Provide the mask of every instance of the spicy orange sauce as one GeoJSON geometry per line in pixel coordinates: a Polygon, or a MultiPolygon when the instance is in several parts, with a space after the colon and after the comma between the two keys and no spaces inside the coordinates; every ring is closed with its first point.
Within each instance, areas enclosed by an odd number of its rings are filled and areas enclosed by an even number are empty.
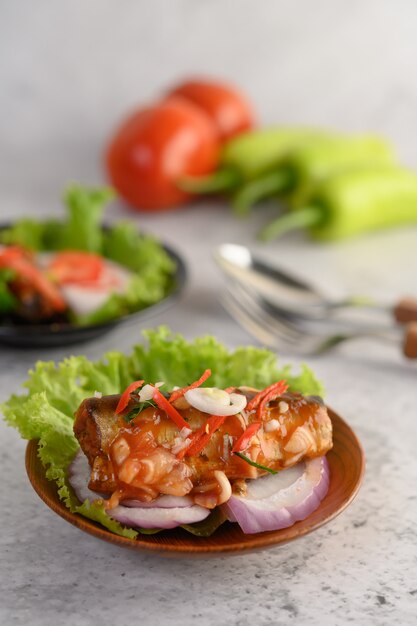
{"type": "MultiPolygon", "coordinates": [[[[248,462],[231,452],[234,443],[242,434],[248,424],[258,419],[254,412],[246,416],[246,422],[241,414],[227,417],[218,430],[212,434],[208,443],[199,454],[178,459],[176,453],[183,441],[185,446],[189,446],[188,433],[182,433],[167,415],[158,408],[151,407],[144,410],[128,424],[122,425],[111,445],[108,454],[109,461],[113,469],[118,498],[150,501],[162,493],[181,496],[190,494],[198,501],[202,493],[207,502],[214,501],[220,487],[213,477],[215,469],[224,472],[231,482],[253,478],[266,474],[265,470],[251,466],[248,462]]],[[[269,433],[265,428],[261,429],[244,452],[245,456],[261,465],[276,470],[289,466],[294,455],[286,452],[285,448],[298,426],[306,426],[313,434],[321,429],[321,422],[328,417],[325,409],[319,401],[296,394],[286,393],[270,403],[263,417],[263,426],[272,420],[280,425],[269,433]]],[[[209,416],[191,407],[181,408],[177,405],[177,409],[189,425],[192,433],[204,426],[209,416]]],[[[311,456],[317,456],[326,452],[328,448],[324,452],[319,449],[311,456]]]]}

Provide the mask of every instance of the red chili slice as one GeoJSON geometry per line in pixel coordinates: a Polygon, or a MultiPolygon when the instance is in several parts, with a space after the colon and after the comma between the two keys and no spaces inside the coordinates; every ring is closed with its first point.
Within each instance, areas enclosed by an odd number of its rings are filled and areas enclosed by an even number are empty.
{"type": "Polygon", "coordinates": [[[250,402],[246,405],[246,411],[249,412],[256,409],[263,398],[271,392],[274,391],[278,395],[282,394],[288,389],[288,385],[285,380],[281,380],[267,387],[254,396],[250,402]]]}
{"type": "Polygon", "coordinates": [[[207,369],[198,380],[189,385],[177,390],[173,391],[169,399],[170,404],[171,403],[183,396],[186,392],[190,390],[198,387],[202,385],[211,375],[211,370],[207,369]]]}
{"type": "Polygon", "coordinates": [[[177,458],[182,459],[185,455],[190,456],[196,456],[208,443],[213,433],[221,427],[227,416],[219,416],[213,415],[207,419],[204,425],[191,436],[191,442],[188,448],[183,449],[177,454],[177,458]]]}
{"type": "Polygon", "coordinates": [[[54,284],[31,262],[30,258],[25,251],[17,246],[12,246],[0,251],[0,268],[8,268],[14,270],[19,278],[24,279],[32,287],[34,291],[39,293],[52,308],[57,311],[63,311],[67,308],[67,304],[54,284]]]}
{"type": "Polygon", "coordinates": [[[117,414],[121,413],[127,406],[129,402],[130,398],[130,394],[138,388],[142,386],[145,380],[139,380],[131,383],[125,390],[122,394],[115,411],[116,415],[117,414]]]}
{"type": "Polygon", "coordinates": [[[180,430],[184,428],[189,429],[189,424],[184,419],[181,415],[170,403],[159,391],[156,387],[152,398],[161,410],[162,410],[173,420],[180,430]]]}
{"type": "Polygon", "coordinates": [[[232,452],[239,452],[245,450],[248,446],[252,438],[258,431],[261,426],[261,422],[254,422],[248,426],[241,436],[235,443],[232,449],[232,452]]]}
{"type": "Polygon", "coordinates": [[[263,414],[265,410],[268,403],[277,398],[281,396],[287,389],[289,385],[285,385],[285,386],[277,390],[273,389],[267,394],[262,398],[257,408],[257,414],[258,419],[263,420],[263,414]]]}

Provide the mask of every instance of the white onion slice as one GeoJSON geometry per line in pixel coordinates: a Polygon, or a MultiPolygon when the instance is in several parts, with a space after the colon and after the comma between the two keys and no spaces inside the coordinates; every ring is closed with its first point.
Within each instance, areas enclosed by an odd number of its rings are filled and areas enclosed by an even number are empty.
{"type": "Polygon", "coordinates": [[[230,394],[223,390],[215,388],[196,388],[187,391],[184,396],[188,403],[195,408],[205,413],[222,416],[228,416],[238,414],[246,407],[247,401],[246,397],[242,394],[232,393],[230,394]]]}
{"type": "Polygon", "coordinates": [[[193,506],[194,502],[190,496],[183,496],[161,495],[156,500],[149,502],[144,502],[137,500],[127,500],[123,501],[123,505],[130,508],[134,507],[149,508],[181,508],[193,506]]]}
{"type": "Polygon", "coordinates": [[[155,528],[168,529],[173,528],[182,524],[191,524],[204,520],[209,514],[211,510],[197,505],[192,506],[169,508],[157,508],[137,507],[131,508],[124,506],[118,506],[108,511],[108,515],[117,521],[127,526],[141,528],[155,528]]]}
{"type": "Polygon", "coordinates": [[[291,526],[297,521],[302,520],[309,516],[318,506],[327,493],[329,485],[329,470],[327,460],[324,456],[302,462],[291,468],[283,470],[276,474],[248,481],[246,497],[234,495],[221,507],[230,520],[239,524],[244,533],[248,534],[281,529],[291,526]]]}

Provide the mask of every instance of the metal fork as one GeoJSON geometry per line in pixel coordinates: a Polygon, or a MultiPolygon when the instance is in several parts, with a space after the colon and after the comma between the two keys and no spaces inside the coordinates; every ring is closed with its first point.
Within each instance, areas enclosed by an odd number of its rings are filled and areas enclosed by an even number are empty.
{"type": "Polygon", "coordinates": [[[277,349],[285,346],[301,354],[321,354],[349,340],[372,337],[395,343],[398,347],[402,343],[403,335],[397,328],[391,328],[377,329],[370,327],[358,329],[354,331],[319,334],[304,329],[282,316],[278,317],[276,311],[272,314],[273,309],[253,291],[242,287],[240,283],[229,282],[227,286],[227,290],[221,298],[222,305],[236,321],[260,342],[272,349],[277,349]]]}

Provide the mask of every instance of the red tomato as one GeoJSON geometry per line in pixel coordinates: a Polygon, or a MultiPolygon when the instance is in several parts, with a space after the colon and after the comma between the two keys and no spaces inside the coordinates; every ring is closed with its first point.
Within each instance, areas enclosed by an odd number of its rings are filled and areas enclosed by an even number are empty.
{"type": "Polygon", "coordinates": [[[152,107],[138,110],[121,125],[110,144],[106,157],[108,172],[113,185],[122,197],[135,208],[150,210],[159,210],[177,206],[190,198],[189,194],[179,189],[176,184],[183,176],[201,176],[211,173],[217,165],[219,154],[219,143],[216,130],[207,115],[192,103],[182,98],[172,97],[152,107]]]}
{"type": "Polygon", "coordinates": [[[181,84],[170,92],[168,96],[181,96],[192,102],[206,112],[215,124],[219,134],[220,139],[223,141],[232,137],[237,134],[254,127],[254,118],[251,106],[244,96],[232,87],[228,85],[212,81],[202,80],[192,80],[181,84]]]}
{"type": "Polygon", "coordinates": [[[102,257],[96,254],[82,251],[68,251],[59,252],[54,255],[48,267],[48,270],[54,279],[60,284],[73,283],[90,283],[98,280],[104,269],[104,262],[102,257]]]}

